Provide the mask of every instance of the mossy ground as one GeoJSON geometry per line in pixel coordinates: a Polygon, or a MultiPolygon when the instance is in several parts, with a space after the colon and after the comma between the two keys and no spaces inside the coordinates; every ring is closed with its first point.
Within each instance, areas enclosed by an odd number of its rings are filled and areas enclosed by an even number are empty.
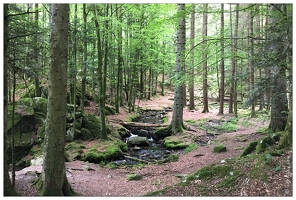
{"type": "Polygon", "coordinates": [[[123,151],[127,151],[127,147],[125,143],[116,141],[98,141],[98,142],[85,152],[83,158],[81,158],[85,161],[91,162],[99,164],[99,163],[109,161],[120,157],[123,155],[123,151]]]}
{"type": "MultiPolygon", "coordinates": [[[[157,191],[147,193],[146,196],[176,196],[176,194],[179,196],[230,196],[240,196],[246,180],[249,180],[250,184],[248,187],[253,187],[252,183],[258,183],[260,187],[264,187],[264,183],[274,182],[276,177],[282,177],[281,173],[286,173],[286,171],[292,167],[292,163],[289,157],[291,157],[291,147],[287,150],[280,147],[278,143],[283,139],[279,136],[284,134],[282,133],[274,133],[276,134],[271,134],[258,141],[251,142],[249,146],[246,147],[244,156],[229,159],[225,159],[225,162],[221,162],[204,167],[195,173],[190,175],[184,180],[176,184],[157,191]],[[264,149],[263,147],[261,151],[256,151],[261,141],[269,142],[268,146],[266,142],[264,149]],[[270,142],[271,139],[279,141],[279,142],[270,142]]],[[[260,196],[268,195],[268,190],[264,190],[260,189],[260,196]]],[[[280,192],[285,192],[281,190],[280,192]]]]}

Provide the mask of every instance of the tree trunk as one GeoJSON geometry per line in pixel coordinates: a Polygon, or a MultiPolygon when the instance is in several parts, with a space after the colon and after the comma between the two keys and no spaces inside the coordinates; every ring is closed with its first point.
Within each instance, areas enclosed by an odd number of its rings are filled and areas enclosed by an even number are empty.
{"type": "Polygon", "coordinates": [[[189,110],[193,110],[195,109],[194,96],[194,47],[195,29],[195,6],[196,5],[192,4],[192,10],[193,10],[191,14],[190,23],[191,24],[190,31],[190,46],[191,52],[190,56],[191,72],[192,77],[191,75],[189,82],[189,110]]]}
{"type": "MultiPolygon", "coordinates": [[[[234,40],[236,39],[232,39],[231,41],[231,45],[232,47],[231,51],[232,55],[231,60],[231,72],[230,83],[231,81],[230,90],[229,107],[229,113],[233,113],[233,109],[234,95],[234,89],[235,71],[235,65],[234,48],[234,40]]],[[[233,38],[233,29],[232,12],[232,6],[231,4],[229,5],[230,11],[230,34],[231,38],[233,38]]]]}
{"type": "MultiPolygon", "coordinates": [[[[82,80],[81,83],[81,95],[80,108],[83,113],[84,111],[84,102],[85,96],[86,78],[86,71],[88,63],[87,58],[88,60],[87,54],[88,50],[87,52],[88,45],[87,47],[87,40],[85,39],[83,43],[83,60],[81,72],[81,76],[82,80]]],[[[87,17],[86,8],[86,4],[83,4],[83,28],[84,34],[86,37],[87,33],[87,17]]]]}
{"type": "MultiPolygon", "coordinates": [[[[254,30],[253,26],[254,14],[253,8],[251,9],[250,18],[250,36],[249,40],[250,40],[250,58],[250,69],[251,69],[250,73],[250,77],[251,91],[249,91],[252,95],[252,93],[254,94],[255,79],[254,75],[255,73],[253,57],[254,59],[254,40],[252,39],[254,35],[254,30]]],[[[253,98],[251,106],[251,117],[255,117],[255,102],[257,102],[257,97],[253,96],[252,98],[253,98]]]]}
{"type": "Polygon", "coordinates": [[[237,57],[237,52],[238,38],[237,40],[238,34],[238,30],[239,12],[239,4],[236,4],[236,18],[235,23],[234,38],[234,46],[233,44],[234,50],[233,48],[234,52],[233,67],[233,72],[234,84],[233,88],[234,108],[234,113],[235,117],[238,117],[237,100],[237,79],[236,75],[237,67],[237,61],[238,55],[237,57]]]}
{"type": "Polygon", "coordinates": [[[287,120],[288,107],[288,103],[286,93],[287,88],[286,85],[286,81],[285,68],[282,66],[279,70],[278,74],[277,74],[273,77],[273,81],[272,85],[273,85],[271,92],[271,118],[269,126],[269,128],[271,132],[284,131],[286,126],[287,120]]]}
{"type": "Polygon", "coordinates": [[[43,186],[41,194],[47,196],[55,196],[72,195],[72,190],[66,176],[65,159],[65,145],[66,123],[67,101],[67,74],[68,52],[68,34],[69,12],[69,4],[51,4],[50,7],[50,55],[49,84],[49,93],[47,109],[47,116],[44,143],[44,159],[42,175],[42,186],[43,186]]]}
{"type": "Polygon", "coordinates": [[[101,39],[99,26],[97,14],[96,4],[94,4],[94,11],[95,21],[97,40],[97,47],[98,67],[98,72],[99,92],[99,103],[101,122],[101,133],[102,139],[107,139],[106,129],[105,114],[105,88],[104,88],[106,84],[104,83],[106,80],[104,77],[104,72],[102,58],[102,54],[101,39]]]}
{"type": "MultiPolygon", "coordinates": [[[[35,84],[35,96],[37,97],[41,97],[41,91],[39,77],[39,69],[38,54],[38,45],[36,45],[34,48],[34,52],[35,66],[34,80],[35,84]]],[[[35,9],[36,13],[35,14],[35,18],[34,20],[38,28],[39,15],[38,8],[38,3],[35,4],[35,9]]],[[[36,33],[36,35],[34,37],[35,43],[37,44],[38,38],[36,33]]]]}
{"type": "MultiPolygon", "coordinates": [[[[122,28],[119,24],[118,29],[117,35],[118,39],[118,44],[117,51],[118,49],[117,60],[118,64],[117,65],[117,72],[116,93],[115,104],[116,112],[119,113],[120,102],[122,97],[121,95],[122,89],[122,76],[123,78],[122,69],[122,63],[123,59],[122,54],[122,28]]],[[[117,10],[117,18],[120,23],[122,20],[121,5],[118,5],[117,10]]]]}
{"type": "MultiPolygon", "coordinates": [[[[287,63],[289,58],[286,53],[284,55],[284,49],[285,39],[291,41],[289,45],[293,46],[292,45],[292,37],[290,40],[289,36],[293,34],[287,34],[282,35],[282,32],[277,31],[269,33],[269,37],[278,42],[277,44],[271,43],[270,46],[271,52],[275,54],[272,55],[277,55],[276,63],[274,63],[274,66],[271,66],[271,72],[273,76],[271,77],[272,81],[271,96],[271,118],[269,128],[271,132],[284,131],[286,127],[287,123],[287,119],[289,111],[288,109],[287,90],[287,86],[286,69],[288,69],[287,63]]],[[[282,18],[279,18],[279,11],[281,11],[281,15],[283,15],[285,20],[287,20],[285,5],[281,4],[274,4],[271,15],[272,17],[270,20],[270,27],[276,27],[280,23],[284,23],[282,18]],[[282,11],[282,7],[284,8],[282,11]]],[[[289,52],[288,48],[286,52],[289,52]]],[[[292,48],[291,50],[290,50],[292,55],[292,48]]]]}
{"type": "Polygon", "coordinates": [[[208,4],[203,4],[203,50],[202,54],[203,66],[203,105],[204,107],[202,113],[207,113],[209,112],[208,103],[208,95],[207,70],[207,32],[207,22],[208,14],[207,16],[208,8],[208,4]]]}
{"type": "Polygon", "coordinates": [[[183,121],[183,89],[184,83],[180,82],[183,75],[183,69],[184,69],[183,65],[185,65],[185,57],[184,52],[185,54],[186,34],[185,13],[185,4],[178,4],[178,11],[181,15],[179,21],[177,35],[177,43],[176,64],[176,69],[175,71],[177,79],[175,85],[174,99],[173,114],[171,124],[170,123],[172,133],[175,134],[183,131],[183,126],[184,128],[183,121]]]}
{"type": "Polygon", "coordinates": [[[8,57],[7,53],[8,43],[8,26],[9,28],[8,14],[9,4],[5,4],[3,5],[4,23],[4,42],[3,40],[4,46],[4,95],[4,125],[3,123],[4,129],[4,173],[3,178],[4,186],[3,191],[4,189],[4,196],[14,196],[19,195],[15,192],[14,188],[11,183],[8,171],[9,171],[9,164],[7,151],[8,147],[7,131],[8,113],[8,57]]]}
{"type": "Polygon", "coordinates": [[[220,80],[219,96],[220,100],[219,113],[217,114],[222,115],[224,112],[224,72],[225,74],[224,69],[224,4],[221,4],[221,28],[220,32],[221,40],[221,53],[220,70],[220,75],[221,73],[220,80]]]}

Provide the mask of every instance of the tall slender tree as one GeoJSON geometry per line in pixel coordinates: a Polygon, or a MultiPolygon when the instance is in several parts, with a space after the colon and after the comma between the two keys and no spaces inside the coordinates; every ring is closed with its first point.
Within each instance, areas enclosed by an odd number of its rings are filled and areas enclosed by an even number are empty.
{"type": "Polygon", "coordinates": [[[66,123],[67,99],[67,77],[68,55],[68,48],[69,4],[50,4],[50,65],[48,81],[49,79],[49,93],[47,109],[47,116],[44,143],[44,153],[43,170],[41,175],[42,185],[42,195],[47,196],[55,196],[72,195],[72,190],[66,176],[65,159],[65,145],[66,123]]]}
{"type": "Polygon", "coordinates": [[[291,21],[287,17],[286,13],[285,4],[272,4],[272,16],[270,19],[270,25],[269,30],[270,32],[269,37],[269,41],[274,41],[273,43],[269,42],[269,49],[271,50],[272,54],[269,55],[273,61],[274,66],[272,66],[271,73],[272,77],[271,100],[271,118],[269,126],[270,131],[274,132],[286,130],[285,129],[287,122],[288,111],[287,88],[287,83],[286,72],[288,61],[287,57],[287,53],[284,53],[285,51],[292,52],[292,48],[289,46],[292,46],[291,33],[289,34],[282,28],[285,26],[279,27],[281,25],[285,25],[287,28],[287,30],[291,29],[291,21]]]}
{"type": "Polygon", "coordinates": [[[80,108],[83,112],[84,110],[84,101],[85,97],[86,79],[86,75],[88,63],[87,58],[88,60],[88,56],[87,33],[87,17],[86,4],[83,4],[83,30],[84,34],[83,49],[83,62],[81,68],[82,68],[81,71],[82,80],[81,83],[81,95],[80,108]]]}
{"type": "Polygon", "coordinates": [[[178,4],[178,7],[179,19],[177,35],[177,44],[176,63],[176,67],[175,72],[176,78],[174,96],[174,103],[172,120],[170,126],[171,126],[171,130],[173,134],[175,133],[182,132],[183,128],[184,128],[183,121],[183,86],[184,86],[181,80],[185,63],[185,57],[184,52],[185,54],[186,34],[185,12],[185,4],[178,4]]]}
{"type": "Polygon", "coordinates": [[[7,52],[9,39],[8,41],[8,32],[9,22],[8,20],[9,4],[4,4],[3,8],[4,20],[4,174],[3,178],[4,186],[4,196],[16,196],[17,194],[14,189],[14,188],[11,183],[10,178],[8,171],[9,171],[8,150],[7,128],[8,114],[8,54],[7,52]]]}
{"type": "Polygon", "coordinates": [[[207,21],[208,16],[207,11],[208,13],[208,4],[203,4],[203,50],[202,54],[203,66],[203,105],[204,107],[202,112],[205,113],[209,112],[208,103],[208,85],[207,78],[208,74],[207,69],[207,27],[208,19],[207,21]]]}
{"type": "Polygon", "coordinates": [[[100,92],[99,97],[100,119],[101,118],[101,134],[102,139],[107,139],[106,125],[105,118],[106,120],[105,111],[105,92],[106,82],[105,84],[106,79],[104,76],[104,71],[102,58],[103,52],[102,54],[101,36],[99,22],[98,23],[97,7],[95,3],[93,6],[93,10],[95,18],[94,22],[95,22],[97,41],[97,47],[98,73],[98,79],[100,92]]]}
{"type": "Polygon", "coordinates": [[[195,6],[196,5],[192,4],[192,11],[190,21],[190,46],[191,52],[190,56],[191,72],[192,76],[190,77],[189,88],[189,109],[192,110],[195,108],[194,97],[194,47],[195,29],[195,6]]]}
{"type": "Polygon", "coordinates": [[[224,77],[225,72],[224,65],[224,5],[222,2],[221,7],[221,27],[220,31],[221,43],[221,53],[220,70],[220,79],[219,96],[219,100],[220,104],[219,108],[219,112],[218,114],[220,115],[224,113],[224,90],[225,90],[224,86],[224,82],[225,76],[224,77]]]}

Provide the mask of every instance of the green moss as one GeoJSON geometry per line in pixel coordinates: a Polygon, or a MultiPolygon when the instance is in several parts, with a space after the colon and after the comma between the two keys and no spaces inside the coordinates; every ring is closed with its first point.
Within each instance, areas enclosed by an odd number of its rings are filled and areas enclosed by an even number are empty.
{"type": "Polygon", "coordinates": [[[209,180],[213,178],[213,177],[217,177],[222,178],[231,174],[231,172],[234,172],[234,169],[229,165],[217,165],[213,164],[209,166],[207,166],[201,169],[196,173],[192,176],[202,180],[209,180]]]}
{"type": "Polygon", "coordinates": [[[292,135],[286,132],[284,132],[281,139],[280,138],[279,145],[279,149],[287,149],[291,148],[292,144],[292,135]]]}
{"type": "Polygon", "coordinates": [[[126,150],[126,148],[124,144],[123,146],[123,142],[119,143],[115,141],[99,141],[97,144],[86,152],[85,153],[83,159],[85,161],[87,161],[100,164],[103,161],[110,161],[119,157],[122,156],[122,149],[126,150]]]}
{"type": "Polygon", "coordinates": [[[259,153],[264,152],[266,148],[274,144],[276,142],[269,136],[264,137],[262,140],[259,141],[257,145],[256,152],[259,153]]]}
{"type": "Polygon", "coordinates": [[[128,122],[132,122],[139,118],[140,117],[140,113],[135,113],[134,115],[130,116],[125,120],[128,122]]]}
{"type": "Polygon", "coordinates": [[[34,110],[35,112],[39,112],[45,114],[45,116],[47,112],[47,108],[48,100],[45,98],[39,97],[35,97],[34,99],[35,103],[34,110]]]}
{"type": "Polygon", "coordinates": [[[220,145],[216,145],[213,150],[214,153],[218,153],[227,151],[225,146],[222,144],[218,144],[220,145]]]}
{"type": "Polygon", "coordinates": [[[121,138],[127,137],[131,135],[130,134],[127,130],[127,129],[123,127],[119,127],[118,126],[117,131],[119,134],[121,138]]]}
{"type": "Polygon", "coordinates": [[[164,145],[168,148],[174,149],[178,149],[187,148],[189,145],[189,143],[185,142],[181,137],[175,136],[169,136],[164,139],[164,145]]]}
{"type": "Polygon", "coordinates": [[[90,114],[85,114],[82,120],[82,128],[88,129],[90,133],[91,133],[93,137],[91,138],[100,138],[101,134],[101,123],[99,119],[94,115],[90,114]]]}
{"type": "Polygon", "coordinates": [[[88,140],[93,139],[93,135],[88,129],[84,128],[82,128],[81,131],[81,139],[85,141],[88,140]]]}
{"type": "Polygon", "coordinates": [[[168,158],[167,157],[167,161],[172,162],[174,162],[178,161],[179,157],[179,155],[177,154],[170,154],[168,158]]]}
{"type": "Polygon", "coordinates": [[[128,175],[127,179],[130,180],[141,180],[143,178],[142,175],[136,174],[132,174],[128,175]]]}
{"type": "Polygon", "coordinates": [[[247,155],[253,152],[253,150],[254,152],[258,143],[258,141],[254,141],[250,143],[249,144],[246,148],[245,148],[240,156],[242,157],[247,155]]]}
{"type": "Polygon", "coordinates": [[[188,119],[190,120],[186,120],[184,121],[191,125],[196,125],[197,123],[197,121],[193,119],[188,119]]]}
{"type": "Polygon", "coordinates": [[[230,120],[220,126],[217,127],[219,131],[224,132],[233,132],[237,130],[238,129],[237,124],[238,119],[236,118],[234,118],[230,120]]]}
{"type": "Polygon", "coordinates": [[[164,127],[158,128],[156,129],[155,134],[157,138],[164,138],[171,135],[170,126],[166,127],[164,127]]]}
{"type": "Polygon", "coordinates": [[[164,116],[166,117],[163,117],[162,122],[163,123],[169,122],[168,121],[168,116],[164,116]]]}
{"type": "Polygon", "coordinates": [[[185,152],[188,153],[198,148],[198,145],[195,143],[190,144],[188,147],[185,148],[185,152]]]}
{"type": "Polygon", "coordinates": [[[105,107],[105,114],[108,115],[113,115],[117,112],[115,112],[115,108],[114,107],[106,106],[105,107]]]}

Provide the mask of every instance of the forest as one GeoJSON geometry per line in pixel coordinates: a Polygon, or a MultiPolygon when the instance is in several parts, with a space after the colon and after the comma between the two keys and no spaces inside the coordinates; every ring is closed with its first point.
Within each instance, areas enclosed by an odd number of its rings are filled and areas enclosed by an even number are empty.
{"type": "Polygon", "coordinates": [[[292,4],[208,3],[199,4],[183,3],[179,4],[115,3],[88,4],[78,3],[66,4],[12,3],[3,5],[3,131],[3,196],[12,196],[278,196],[293,196],[292,185],[292,62],[292,4]]]}

